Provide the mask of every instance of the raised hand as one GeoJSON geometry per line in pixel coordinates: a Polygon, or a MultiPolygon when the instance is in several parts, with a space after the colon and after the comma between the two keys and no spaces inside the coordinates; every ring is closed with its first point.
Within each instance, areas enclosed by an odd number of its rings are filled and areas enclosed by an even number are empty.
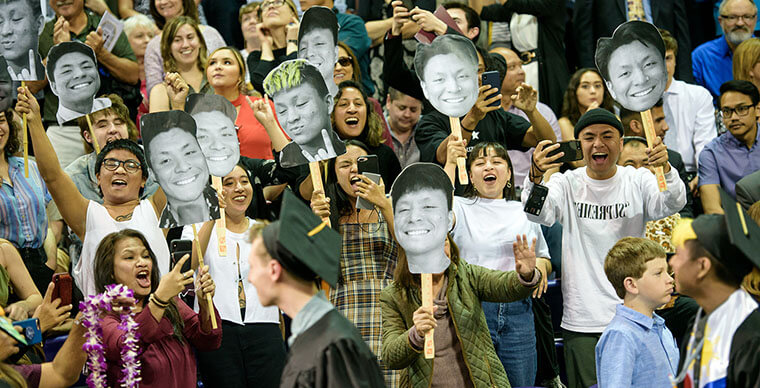
{"type": "Polygon", "coordinates": [[[154,293],[156,297],[163,301],[169,301],[175,297],[184,290],[186,286],[193,283],[193,269],[183,273],[181,269],[184,263],[190,258],[190,254],[185,254],[167,274],[163,275],[158,286],[158,287],[154,293]]]}
{"type": "Polygon", "coordinates": [[[446,33],[447,26],[444,22],[439,19],[432,13],[426,10],[420,9],[419,7],[415,7],[410,13],[412,20],[418,24],[421,29],[428,32],[432,32],[438,35],[442,35],[446,33]]]}
{"type": "Polygon", "coordinates": [[[648,157],[648,165],[655,167],[659,166],[663,167],[665,173],[670,172],[670,166],[668,160],[667,147],[663,143],[661,138],[658,135],[653,142],[653,148],[646,148],[646,153],[648,157]]]}
{"type": "Polygon", "coordinates": [[[88,34],[85,40],[85,44],[89,46],[95,51],[96,57],[100,57],[104,52],[104,44],[105,42],[103,38],[103,33],[102,28],[98,28],[97,31],[93,31],[88,34]]]}
{"type": "Polygon", "coordinates": [[[17,98],[17,104],[15,109],[20,115],[27,114],[27,120],[32,121],[37,120],[41,118],[40,111],[40,107],[37,101],[27,87],[18,87],[17,90],[18,97],[17,98]]]}
{"type": "Polygon", "coordinates": [[[541,279],[538,287],[534,290],[533,294],[533,298],[540,298],[546,291],[548,287],[548,276],[551,271],[551,264],[549,260],[544,258],[538,258],[536,267],[538,268],[541,274],[541,279]]]}
{"type": "Polygon", "coordinates": [[[277,126],[276,120],[267,96],[265,95],[263,99],[259,99],[251,102],[250,98],[247,98],[248,103],[254,113],[255,118],[266,128],[268,126],[277,126]]]}
{"type": "MultiPolygon", "coordinates": [[[[198,269],[198,275],[196,280],[195,289],[198,296],[199,300],[204,300],[206,297],[206,295],[214,296],[215,292],[215,284],[209,273],[209,265],[204,265],[198,269]]],[[[208,304],[204,303],[198,303],[202,306],[208,307],[208,304]]]]}
{"type": "Polygon", "coordinates": [[[319,217],[323,219],[329,218],[330,214],[330,198],[325,196],[323,190],[314,190],[311,197],[310,205],[313,212],[319,217]]]}
{"type": "Polygon", "coordinates": [[[466,140],[461,140],[457,137],[452,134],[450,139],[447,145],[447,155],[446,164],[456,165],[457,161],[457,158],[462,157],[466,158],[467,154],[465,146],[466,146],[466,140]]]}
{"type": "Polygon", "coordinates": [[[70,29],[69,22],[65,20],[62,16],[59,16],[54,25],[53,37],[53,41],[54,45],[63,42],[67,42],[71,40],[70,29]]]}
{"type": "Polygon", "coordinates": [[[179,73],[171,72],[173,73],[167,73],[164,81],[170,101],[170,106],[174,109],[181,109],[184,107],[185,101],[189,92],[189,87],[185,81],[179,73]]]}
{"type": "Polygon", "coordinates": [[[58,298],[52,301],[52,294],[56,285],[52,282],[49,285],[43,298],[43,302],[38,306],[33,315],[33,317],[39,319],[40,328],[43,333],[59,325],[68,318],[69,318],[72,305],[61,305],[61,300],[58,298]]]}
{"type": "Polygon", "coordinates": [[[416,310],[413,314],[413,322],[417,332],[419,335],[424,336],[432,329],[433,329],[438,325],[434,316],[435,309],[437,311],[437,305],[432,307],[421,307],[416,310]]]}
{"type": "Polygon", "coordinates": [[[533,277],[536,266],[536,257],[535,253],[536,243],[536,238],[533,238],[532,242],[529,246],[528,240],[526,235],[517,235],[516,242],[513,243],[513,248],[515,259],[516,270],[523,279],[530,281],[533,277]]]}
{"type": "Polygon", "coordinates": [[[379,184],[374,183],[371,179],[363,175],[358,175],[361,181],[357,183],[358,190],[357,195],[373,204],[375,207],[381,208],[390,204],[390,199],[386,197],[384,184],[381,179],[379,184]]]}
{"type": "Polygon", "coordinates": [[[533,87],[526,83],[522,83],[516,90],[516,94],[511,96],[512,101],[514,106],[526,113],[534,112],[538,99],[538,93],[533,87]]]}
{"type": "Polygon", "coordinates": [[[256,27],[260,41],[262,45],[267,45],[271,49],[274,45],[274,40],[268,28],[265,27],[263,23],[257,23],[256,27]]]}
{"type": "Polygon", "coordinates": [[[563,164],[554,162],[564,155],[564,152],[560,152],[552,156],[547,156],[548,153],[560,147],[559,143],[552,144],[552,140],[543,140],[537,144],[532,157],[531,176],[535,184],[535,179],[540,179],[548,169],[554,168],[558,168],[563,164]]]}
{"type": "Polygon", "coordinates": [[[392,26],[391,33],[395,36],[401,35],[401,30],[404,24],[410,21],[410,17],[411,15],[409,10],[403,6],[403,2],[399,0],[395,0],[390,4],[393,8],[392,26]]]}
{"type": "Polygon", "coordinates": [[[493,88],[489,85],[483,85],[479,87],[479,93],[476,102],[467,114],[476,123],[482,120],[488,112],[494,111],[500,109],[500,105],[492,106],[488,106],[493,102],[501,100],[502,96],[496,88],[493,88]],[[490,96],[495,93],[497,95],[490,96]]]}

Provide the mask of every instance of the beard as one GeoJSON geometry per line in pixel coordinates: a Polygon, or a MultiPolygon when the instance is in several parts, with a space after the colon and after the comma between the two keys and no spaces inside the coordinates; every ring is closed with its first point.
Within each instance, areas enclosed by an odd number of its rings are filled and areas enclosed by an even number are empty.
{"type": "Polygon", "coordinates": [[[753,33],[749,28],[744,28],[740,27],[726,33],[726,37],[727,41],[734,45],[737,45],[748,39],[752,37],[753,33]]]}

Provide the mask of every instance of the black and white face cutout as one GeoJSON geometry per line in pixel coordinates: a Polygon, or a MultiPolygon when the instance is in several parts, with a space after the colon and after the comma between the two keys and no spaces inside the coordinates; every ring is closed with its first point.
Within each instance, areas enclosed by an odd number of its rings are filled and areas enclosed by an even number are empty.
{"type": "Polygon", "coordinates": [[[406,167],[394,182],[391,191],[394,213],[394,228],[397,241],[405,251],[410,272],[415,274],[426,273],[439,274],[447,269],[451,260],[445,255],[445,242],[447,235],[453,224],[453,212],[451,208],[452,203],[453,187],[448,177],[440,166],[430,163],[415,163],[406,167]]]}
{"type": "Polygon", "coordinates": [[[600,38],[597,43],[595,58],[597,67],[602,76],[611,95],[620,105],[629,110],[640,112],[651,108],[662,96],[667,85],[667,72],[665,60],[665,46],[657,29],[650,23],[639,21],[629,21],[617,27],[611,38],[600,38]]]}
{"type": "Polygon", "coordinates": [[[196,131],[195,122],[190,115],[182,111],[175,110],[144,115],[141,119],[141,127],[147,162],[151,172],[167,197],[167,205],[164,209],[159,224],[161,228],[181,226],[205,221],[214,218],[219,218],[219,209],[216,193],[209,183],[209,171],[203,152],[195,137],[196,131]]]}
{"type": "Polygon", "coordinates": [[[14,95],[13,82],[7,70],[7,63],[4,57],[0,56],[0,111],[4,112],[11,107],[14,95]]]}
{"type": "Polygon", "coordinates": [[[38,52],[38,41],[44,25],[44,20],[39,0],[5,0],[0,2],[0,54],[6,58],[8,71],[13,81],[36,81],[45,79],[44,68],[38,52]]]}
{"type": "Polygon", "coordinates": [[[333,96],[329,94],[324,79],[315,66],[302,58],[284,62],[268,74],[263,83],[265,92],[272,97],[279,123],[292,142],[285,147],[280,154],[282,167],[289,167],[332,158],[345,152],[345,146],[333,130],[330,118],[330,111],[333,104],[333,96]]]}
{"type": "Polygon", "coordinates": [[[298,58],[307,60],[319,70],[332,97],[336,96],[338,89],[333,80],[334,67],[338,59],[338,47],[337,43],[338,25],[337,18],[334,12],[326,7],[316,6],[308,9],[303,15],[300,24],[298,42],[298,58]]]}
{"type": "Polygon", "coordinates": [[[223,177],[231,172],[240,159],[239,143],[235,124],[236,116],[235,107],[224,97],[217,95],[191,94],[187,99],[185,110],[194,118],[196,125],[196,138],[206,159],[210,174],[214,176],[223,177]]]}
{"type": "Polygon", "coordinates": [[[46,71],[51,89],[59,100],[57,118],[59,125],[85,115],[110,107],[111,103],[108,98],[94,98],[100,87],[100,79],[94,51],[89,46],[77,41],[61,42],[52,47],[48,55],[46,71]]]}
{"type": "Polygon", "coordinates": [[[478,97],[478,59],[477,52],[472,42],[463,36],[455,35],[444,35],[436,38],[430,45],[418,44],[414,59],[415,69],[425,96],[437,111],[451,117],[462,117],[471,109],[478,97]]]}

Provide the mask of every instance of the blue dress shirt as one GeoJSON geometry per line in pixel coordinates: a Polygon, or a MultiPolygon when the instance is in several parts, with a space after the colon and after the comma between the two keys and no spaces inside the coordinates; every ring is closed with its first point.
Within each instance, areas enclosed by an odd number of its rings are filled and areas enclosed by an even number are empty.
{"type": "Polygon", "coordinates": [[[710,184],[718,184],[734,198],[736,197],[735,186],[740,179],[760,169],[760,147],[758,143],[760,139],[760,125],[755,136],[755,141],[750,149],[728,131],[717,137],[704,147],[699,157],[698,169],[699,185],[710,184]]]}
{"type": "Polygon", "coordinates": [[[662,387],[671,387],[669,374],[676,375],[679,359],[679,352],[672,334],[664,323],[664,319],[655,314],[651,318],[623,305],[617,305],[615,316],[604,331],[595,348],[597,377],[599,388],[614,388],[637,387],[645,388],[662,387]]]}
{"type": "Polygon", "coordinates": [[[693,73],[696,83],[708,89],[712,95],[714,103],[717,104],[719,100],[719,90],[721,85],[726,82],[733,79],[732,66],[732,61],[733,53],[730,49],[727,42],[722,35],[697,47],[692,53],[692,65],[693,73]]]}

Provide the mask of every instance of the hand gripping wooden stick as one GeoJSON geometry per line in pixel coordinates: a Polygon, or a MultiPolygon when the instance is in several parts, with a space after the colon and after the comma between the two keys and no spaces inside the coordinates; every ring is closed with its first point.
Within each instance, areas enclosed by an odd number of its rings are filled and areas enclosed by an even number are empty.
{"type": "MultiPolygon", "coordinates": [[[[466,166],[466,158],[462,157],[457,158],[458,175],[460,184],[464,185],[468,185],[468,178],[466,166]]],[[[462,140],[462,131],[460,122],[458,117],[449,117],[452,134],[458,138],[458,139],[462,140]]]]}
{"type": "MultiPolygon", "coordinates": [[[[311,179],[314,191],[319,190],[324,191],[320,166],[319,160],[313,162],[309,162],[309,166],[311,179]]],[[[321,285],[322,290],[323,290],[328,298],[331,290],[329,285],[326,281],[322,280],[321,285]]],[[[327,219],[323,219],[323,221],[326,221],[328,226],[332,226],[330,224],[329,216],[327,219]]]]}
{"type": "MultiPolygon", "coordinates": [[[[655,145],[653,145],[656,134],[654,129],[654,125],[650,109],[645,111],[641,112],[641,115],[648,147],[651,149],[655,145]]],[[[667,191],[667,184],[664,176],[663,167],[661,166],[654,167],[659,190],[660,192],[667,191]]]]}
{"type": "MultiPolygon", "coordinates": [[[[213,330],[218,328],[214,311],[212,298],[210,294],[205,294],[206,300],[208,304],[208,311],[211,321],[213,330]]],[[[203,255],[201,251],[200,244],[195,224],[192,224],[194,239],[196,246],[197,253],[199,266],[202,267],[205,265],[203,259],[203,255]]]]}

